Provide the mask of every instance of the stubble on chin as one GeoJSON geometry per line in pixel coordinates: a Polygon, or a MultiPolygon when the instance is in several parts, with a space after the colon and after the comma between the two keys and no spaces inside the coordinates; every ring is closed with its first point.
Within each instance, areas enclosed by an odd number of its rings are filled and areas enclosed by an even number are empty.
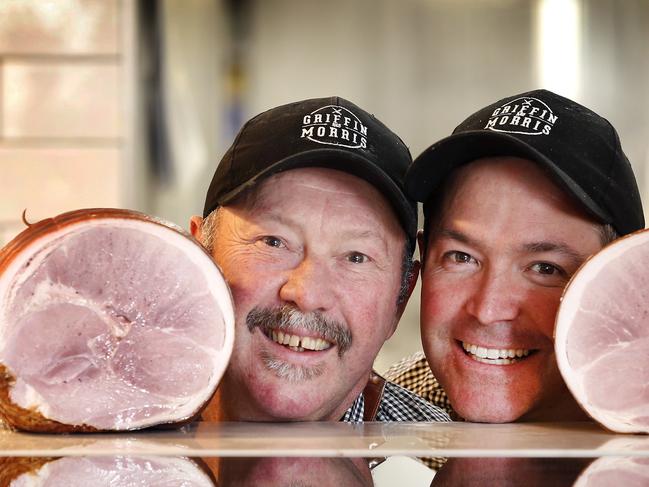
{"type": "Polygon", "coordinates": [[[270,372],[274,373],[276,377],[291,383],[299,383],[309,381],[317,378],[323,375],[324,371],[324,364],[319,364],[309,367],[302,366],[290,363],[280,359],[269,352],[265,351],[261,353],[261,358],[264,365],[270,372]]]}

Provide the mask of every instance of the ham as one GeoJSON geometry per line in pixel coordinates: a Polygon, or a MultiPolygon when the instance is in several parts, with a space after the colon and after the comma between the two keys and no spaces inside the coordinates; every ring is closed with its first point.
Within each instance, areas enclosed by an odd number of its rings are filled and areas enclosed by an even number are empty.
{"type": "Polygon", "coordinates": [[[615,241],[587,261],[572,278],[564,293],[557,317],[555,332],[555,350],[560,371],[573,396],[589,415],[609,429],[618,432],[649,432],[649,231],[640,231],[615,241]]]}
{"type": "Polygon", "coordinates": [[[12,458],[0,459],[0,485],[10,487],[46,487],[50,486],[83,487],[91,486],[102,487],[130,487],[139,486],[154,487],[158,486],[211,487],[216,486],[212,474],[188,458],[160,457],[118,457],[71,457],[54,459],[48,458],[12,458]]]}
{"type": "Polygon", "coordinates": [[[583,472],[574,484],[574,487],[604,487],[615,486],[637,487],[649,485],[649,459],[640,457],[604,457],[596,460],[583,472]]]}
{"type": "Polygon", "coordinates": [[[191,237],[175,226],[133,211],[109,209],[89,209],[67,213],[31,226],[0,251],[0,413],[10,426],[24,430],[45,432],[131,430],[191,420],[211,398],[226,367],[233,345],[234,319],[231,295],[221,273],[207,252],[191,237]]]}

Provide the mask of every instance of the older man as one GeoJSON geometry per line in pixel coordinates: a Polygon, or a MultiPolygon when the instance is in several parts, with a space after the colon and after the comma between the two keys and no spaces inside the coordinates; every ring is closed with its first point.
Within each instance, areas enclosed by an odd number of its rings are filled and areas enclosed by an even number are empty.
{"type": "Polygon", "coordinates": [[[399,138],[375,118],[348,101],[335,97],[307,100],[271,109],[247,122],[217,168],[207,194],[203,217],[191,217],[191,232],[210,250],[231,288],[236,308],[236,340],[230,364],[204,418],[215,420],[413,420],[449,420],[444,412],[393,384],[387,384],[372,373],[372,364],[381,346],[394,331],[416,279],[418,265],[412,262],[417,217],[414,204],[402,193],[402,180],[411,158],[408,150],[399,138]]]}
{"type": "Polygon", "coordinates": [[[643,211],[635,178],[613,127],[606,120],[577,103],[547,91],[539,90],[506,98],[476,112],[456,128],[453,135],[431,146],[414,162],[407,175],[406,186],[411,195],[424,203],[424,234],[420,242],[422,261],[421,331],[426,360],[420,356],[391,370],[390,377],[468,421],[496,422],[586,419],[585,415],[569,393],[559,373],[554,353],[553,332],[556,312],[564,286],[586,258],[617,237],[644,227],[643,211]]]}

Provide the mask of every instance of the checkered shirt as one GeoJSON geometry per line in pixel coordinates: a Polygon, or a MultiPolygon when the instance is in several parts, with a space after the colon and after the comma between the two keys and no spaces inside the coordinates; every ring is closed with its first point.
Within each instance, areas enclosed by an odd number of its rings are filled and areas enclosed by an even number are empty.
{"type": "MultiPolygon", "coordinates": [[[[405,421],[422,422],[426,421],[441,422],[449,422],[450,418],[444,410],[438,407],[433,405],[397,384],[387,381],[376,416],[376,421],[384,422],[395,421],[405,421]]],[[[350,422],[362,422],[364,413],[364,397],[361,393],[344,415],[341,421],[350,422]]]]}
{"type": "Polygon", "coordinates": [[[431,371],[428,363],[423,352],[417,352],[411,356],[403,359],[399,362],[391,366],[384,376],[389,380],[420,396],[433,405],[446,411],[454,422],[463,420],[453,409],[445,392],[431,371]]]}
{"type": "MultiPolygon", "coordinates": [[[[418,352],[410,356],[405,358],[391,366],[385,374],[386,379],[390,380],[427,400],[430,403],[446,411],[453,421],[462,421],[462,419],[453,409],[445,392],[431,371],[428,363],[423,352],[418,352]]],[[[420,460],[430,468],[436,471],[443,467],[446,462],[446,458],[436,457],[420,458],[420,460]]]]}

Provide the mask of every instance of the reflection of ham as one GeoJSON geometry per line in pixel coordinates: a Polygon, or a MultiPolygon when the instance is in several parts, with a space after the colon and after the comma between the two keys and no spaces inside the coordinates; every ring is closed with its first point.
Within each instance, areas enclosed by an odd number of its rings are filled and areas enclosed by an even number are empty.
{"type": "Polygon", "coordinates": [[[591,258],[575,275],[565,291],[557,318],[555,344],[559,366],[564,379],[577,400],[591,416],[610,429],[621,432],[649,432],[649,231],[642,231],[616,241],[591,258]]]}
{"type": "Polygon", "coordinates": [[[596,460],[582,473],[575,483],[573,487],[598,487],[621,486],[644,486],[649,485],[649,459],[645,458],[621,457],[605,457],[596,460]]]}
{"type": "Polygon", "coordinates": [[[192,239],[175,228],[141,214],[124,210],[79,210],[32,226],[3,249],[0,257],[0,411],[11,426],[34,431],[104,430],[128,430],[185,420],[194,416],[212,395],[227,364],[233,343],[233,313],[230,295],[222,276],[208,254],[192,239]]]}
{"type": "Polygon", "coordinates": [[[70,457],[61,459],[15,458],[0,459],[0,484],[12,487],[28,487],[38,485],[77,487],[97,486],[116,487],[180,485],[190,487],[213,487],[215,484],[208,473],[191,460],[183,458],[163,457],[134,457],[70,457]]]}

